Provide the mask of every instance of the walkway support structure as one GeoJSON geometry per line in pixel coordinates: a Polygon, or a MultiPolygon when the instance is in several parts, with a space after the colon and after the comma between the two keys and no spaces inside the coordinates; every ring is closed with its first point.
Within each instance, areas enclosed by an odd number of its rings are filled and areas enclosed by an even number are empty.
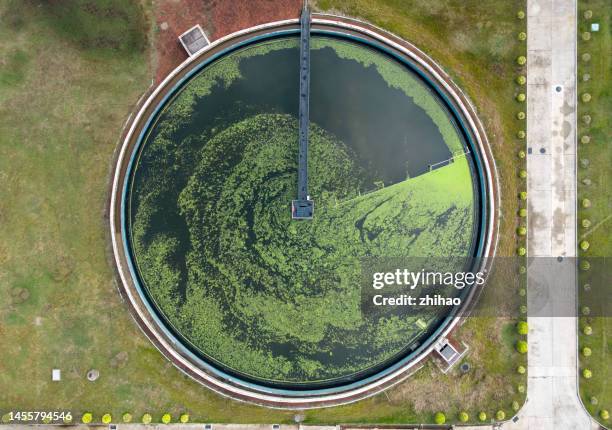
{"type": "Polygon", "coordinates": [[[292,201],[292,218],[297,220],[312,219],[314,212],[314,203],[308,194],[308,161],[309,115],[310,77],[310,30],[311,16],[310,11],[305,3],[300,20],[300,67],[299,112],[299,147],[298,170],[298,199],[292,201]]]}

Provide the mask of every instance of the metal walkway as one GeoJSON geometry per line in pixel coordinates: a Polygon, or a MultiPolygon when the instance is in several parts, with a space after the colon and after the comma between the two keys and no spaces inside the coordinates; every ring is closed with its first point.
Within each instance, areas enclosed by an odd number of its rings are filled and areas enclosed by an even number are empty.
{"type": "Polygon", "coordinates": [[[314,203],[308,194],[308,162],[309,106],[310,84],[310,31],[311,15],[306,3],[300,18],[301,29],[300,38],[300,71],[299,116],[299,148],[298,171],[298,199],[292,201],[292,219],[312,219],[314,211],[314,203]]]}

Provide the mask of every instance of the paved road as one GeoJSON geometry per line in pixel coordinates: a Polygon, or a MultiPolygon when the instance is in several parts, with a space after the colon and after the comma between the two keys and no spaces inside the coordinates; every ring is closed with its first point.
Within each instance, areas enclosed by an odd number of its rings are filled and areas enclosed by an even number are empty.
{"type": "Polygon", "coordinates": [[[528,253],[530,260],[528,275],[529,338],[528,385],[527,403],[519,413],[517,422],[505,425],[503,429],[554,430],[586,430],[594,428],[577,395],[577,320],[574,316],[576,307],[576,273],[573,259],[576,255],[576,16],[576,0],[528,0],[528,27],[527,138],[528,154],[527,159],[529,208],[528,219],[529,228],[528,253]]]}

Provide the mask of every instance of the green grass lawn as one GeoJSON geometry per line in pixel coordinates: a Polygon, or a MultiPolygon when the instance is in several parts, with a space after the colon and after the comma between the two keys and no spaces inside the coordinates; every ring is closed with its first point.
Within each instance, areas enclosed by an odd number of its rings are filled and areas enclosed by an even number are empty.
{"type": "MultiPolygon", "coordinates": [[[[579,132],[578,139],[590,136],[589,143],[579,143],[579,205],[585,197],[593,204],[588,208],[581,207],[578,216],[580,241],[588,241],[589,250],[579,252],[582,258],[593,262],[594,266],[600,264],[597,259],[605,256],[608,260],[612,254],[612,171],[610,167],[612,163],[610,116],[612,112],[612,61],[610,57],[612,46],[611,10],[609,0],[587,0],[579,2],[579,68],[579,98],[585,93],[592,95],[589,103],[579,102],[579,132]],[[593,22],[600,23],[600,31],[591,33],[590,40],[583,40],[582,33],[589,31],[593,22]],[[590,223],[586,228],[581,224],[587,219],[590,223]],[[585,74],[591,75],[584,81],[585,74]],[[587,10],[592,12],[590,19],[587,10]]],[[[581,330],[588,324],[592,327],[593,335],[580,335],[580,346],[591,348],[592,354],[589,358],[581,354],[580,369],[590,369],[594,376],[590,379],[580,378],[580,392],[584,405],[593,416],[609,427],[612,420],[604,420],[599,416],[602,410],[612,411],[612,319],[609,302],[606,302],[607,310],[597,312],[595,316],[581,318],[581,330]]],[[[580,278],[580,299],[583,305],[592,301],[593,297],[610,297],[610,282],[591,282],[592,273],[582,272],[580,278]],[[590,283],[590,291],[583,287],[590,283]]]]}
{"type": "MultiPolygon", "coordinates": [[[[165,360],[140,332],[120,299],[108,258],[107,221],[104,217],[110,165],[124,122],[151,80],[148,45],[142,37],[148,33],[146,16],[151,12],[126,0],[110,0],[95,3],[82,1],[40,3],[14,0],[0,3],[0,240],[0,387],[11,387],[0,391],[0,415],[12,410],[69,410],[78,418],[85,411],[93,412],[95,421],[109,411],[117,422],[123,412],[131,412],[137,420],[146,411],[158,422],[163,412],[189,412],[194,420],[213,422],[290,422],[294,414],[237,403],[220,397],[191,381],[165,360]],[[100,380],[88,383],[85,372],[93,368],[100,370],[100,380]],[[62,382],[51,383],[51,368],[62,368],[62,382]]],[[[334,8],[367,18],[411,40],[438,60],[472,98],[487,128],[502,175],[503,214],[499,253],[512,256],[517,244],[514,234],[518,221],[514,214],[518,207],[517,193],[524,185],[516,178],[518,142],[513,136],[525,125],[514,119],[519,106],[513,100],[519,88],[512,83],[518,71],[513,59],[524,50],[515,37],[525,26],[515,15],[523,4],[498,0],[438,1],[340,0],[319,2],[321,8],[334,8]]],[[[444,410],[449,421],[455,421],[457,412],[467,409],[473,422],[481,409],[490,417],[500,408],[510,417],[512,400],[523,402],[516,385],[525,381],[513,371],[524,358],[513,353],[513,321],[499,318],[473,318],[461,328],[461,335],[469,342],[472,371],[465,376],[456,371],[444,376],[430,363],[405,382],[384,394],[344,407],[306,412],[306,422],[375,422],[386,423],[431,422],[435,411],[444,410]]]]}

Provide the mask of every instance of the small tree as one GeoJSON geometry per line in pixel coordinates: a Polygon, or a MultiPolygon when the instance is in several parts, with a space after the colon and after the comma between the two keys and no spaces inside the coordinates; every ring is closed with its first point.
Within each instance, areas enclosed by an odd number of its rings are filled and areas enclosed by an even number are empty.
{"type": "Polygon", "coordinates": [[[434,416],[434,420],[435,424],[445,424],[446,420],[445,414],[441,412],[437,412],[434,416]]]}

